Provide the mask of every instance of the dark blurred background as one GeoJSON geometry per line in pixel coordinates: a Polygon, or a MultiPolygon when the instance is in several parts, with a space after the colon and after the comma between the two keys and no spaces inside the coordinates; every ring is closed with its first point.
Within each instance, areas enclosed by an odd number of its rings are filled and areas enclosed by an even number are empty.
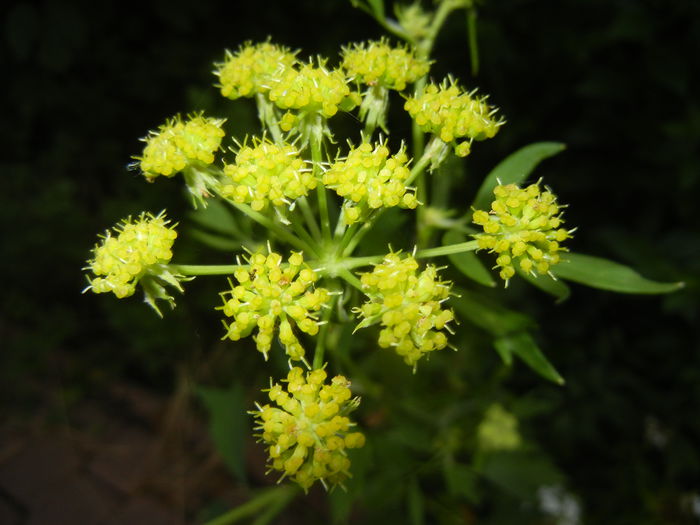
{"type": "MultiPolygon", "coordinates": [[[[700,353],[698,315],[700,160],[700,3],[696,0],[560,0],[486,0],[479,8],[480,72],[471,77],[463,11],[450,18],[437,45],[435,79],[450,73],[488,94],[508,121],[496,139],[479,145],[468,159],[469,178],[452,204],[465,206],[480,180],[502,157],[531,142],[550,139],[567,143],[567,151],[537,169],[568,208],[568,224],[580,227],[570,248],[633,265],[644,275],[662,281],[686,281],[684,291],[663,297],[623,296],[574,286],[574,295],[560,306],[533,290],[529,307],[541,322],[542,345],[568,383],[564,388],[549,386],[522,367],[509,381],[509,388],[547,398],[555,408],[536,421],[539,440],[567,476],[570,489],[579,496],[589,523],[693,523],[692,508],[700,514],[700,353]]],[[[79,294],[86,283],[82,269],[98,234],[129,214],[166,208],[171,217],[184,221],[189,206],[178,185],[159,180],[151,186],[127,166],[142,147],[138,139],[172,115],[201,109],[227,118],[234,133],[256,124],[252,106],[231,109],[213,87],[212,64],[246,40],[260,41],[271,35],[274,41],[302,51],[303,57],[321,52],[335,62],[339,45],[382,35],[374,21],[344,1],[196,2],[154,1],[135,6],[110,0],[103,2],[13,2],[2,9],[3,104],[0,209],[0,274],[3,278],[0,320],[2,418],[15,433],[31,420],[33,429],[68,420],[72,405],[104,398],[115,383],[126,382],[167,398],[176,388],[179,369],[218,345],[220,321],[209,305],[218,302],[217,287],[195,281],[175,311],[159,320],[138,300],[79,294]]],[[[207,254],[196,243],[183,239],[180,262],[194,262],[207,254]]]]}

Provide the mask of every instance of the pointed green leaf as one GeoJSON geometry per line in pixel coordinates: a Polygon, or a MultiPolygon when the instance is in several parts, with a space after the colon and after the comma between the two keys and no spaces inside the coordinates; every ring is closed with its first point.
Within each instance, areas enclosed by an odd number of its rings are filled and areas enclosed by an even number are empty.
{"type": "Polygon", "coordinates": [[[368,0],[369,5],[370,5],[375,17],[380,20],[384,20],[385,16],[384,1],[382,0],[368,0]]]}
{"type": "MultiPolygon", "coordinates": [[[[494,287],[496,284],[490,273],[483,265],[474,252],[462,252],[464,253],[452,254],[447,257],[457,269],[467,277],[485,286],[494,287]]],[[[459,232],[454,230],[448,230],[443,237],[443,244],[446,245],[462,243],[467,241],[466,236],[459,232]]]]}
{"type": "Polygon", "coordinates": [[[504,159],[491,171],[482,184],[472,205],[473,209],[481,209],[488,210],[493,199],[493,189],[500,183],[505,185],[512,183],[518,184],[524,181],[541,161],[558,153],[565,149],[565,145],[557,142],[540,142],[528,145],[518,150],[504,159]]]}
{"type": "Polygon", "coordinates": [[[226,389],[211,388],[200,386],[197,391],[209,414],[209,428],[211,437],[217,449],[221,455],[226,465],[239,480],[245,481],[245,468],[244,464],[245,452],[245,439],[250,430],[244,402],[243,388],[237,383],[226,389]]]}
{"type": "Polygon", "coordinates": [[[503,336],[514,332],[518,332],[535,325],[534,321],[526,315],[507,309],[493,299],[481,294],[456,287],[452,287],[456,296],[451,298],[450,303],[462,318],[469,321],[496,336],[503,336]]]}
{"type": "Polygon", "coordinates": [[[543,377],[558,384],[564,384],[564,380],[554,367],[545,356],[539,348],[533,338],[527,332],[520,332],[520,333],[503,336],[494,340],[494,345],[499,354],[515,354],[531,368],[543,377]]]}
{"type": "Polygon", "coordinates": [[[241,233],[240,229],[235,219],[226,206],[220,200],[210,199],[207,207],[203,207],[189,213],[189,218],[201,226],[209,229],[220,234],[236,237],[240,237],[241,233]]]}
{"type": "Polygon", "coordinates": [[[596,288],[623,293],[638,294],[657,294],[674,292],[684,287],[684,282],[664,283],[649,280],[643,277],[630,267],[605,259],[587,255],[574,253],[568,253],[562,257],[562,261],[551,269],[552,273],[559,278],[565,279],[596,288]]]}
{"type": "Polygon", "coordinates": [[[561,302],[567,299],[570,294],[570,288],[563,281],[554,279],[548,275],[539,275],[533,276],[530,272],[525,272],[516,266],[516,272],[524,279],[534,286],[547,293],[557,298],[557,302],[561,302]]]}

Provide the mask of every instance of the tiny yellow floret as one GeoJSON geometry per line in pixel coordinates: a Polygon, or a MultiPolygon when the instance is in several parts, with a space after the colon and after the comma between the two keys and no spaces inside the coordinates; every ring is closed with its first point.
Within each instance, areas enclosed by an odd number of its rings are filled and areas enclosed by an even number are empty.
{"type": "Polygon", "coordinates": [[[500,269],[500,275],[506,282],[516,274],[516,268],[533,275],[549,273],[550,267],[560,262],[560,252],[568,250],[559,244],[570,237],[573,230],[563,229],[562,206],[557,204],[555,195],[549,191],[540,189],[539,182],[523,189],[514,184],[496,186],[493,192],[495,197],[489,212],[478,210],[474,212],[472,220],[483,228],[484,233],[475,235],[479,248],[497,254],[496,264],[500,269]]]}
{"type": "Polygon", "coordinates": [[[342,376],[335,376],[329,384],[325,383],[327,375],[323,369],[317,369],[305,374],[300,367],[291,368],[286,380],[287,388],[275,383],[267,392],[271,403],[264,405],[254,412],[259,439],[267,445],[271,469],[279,471],[296,482],[306,491],[319,479],[326,487],[341,484],[349,477],[350,462],[345,449],[359,448],[365,445],[364,434],[351,430],[354,425],[346,415],[359,406],[360,399],[352,397],[349,380],[342,376]]]}
{"type": "Polygon", "coordinates": [[[418,204],[415,194],[415,190],[406,186],[405,181],[409,178],[408,159],[403,145],[398,153],[392,156],[385,143],[379,143],[373,146],[367,142],[357,147],[353,147],[345,159],[337,160],[323,175],[323,183],[345,199],[344,210],[344,219],[347,224],[357,222],[371,210],[386,207],[400,206],[404,208],[415,208],[418,204]]]}
{"type": "Polygon", "coordinates": [[[226,120],[205,117],[201,114],[195,114],[184,120],[177,116],[160,126],[156,132],[150,132],[148,136],[142,139],[146,144],[141,157],[136,157],[145,177],[150,181],[161,175],[171,177],[191,165],[208,165],[214,162],[215,158],[214,153],[219,149],[224,133],[222,126],[226,120]]]}
{"type": "Polygon", "coordinates": [[[379,345],[384,348],[393,348],[404,360],[409,365],[415,367],[419,359],[430,352],[445,348],[448,344],[447,337],[443,330],[450,331],[448,323],[455,318],[451,309],[443,309],[442,304],[450,295],[450,283],[439,280],[436,267],[429,265],[422,272],[418,272],[419,264],[413,256],[401,257],[400,253],[389,253],[380,264],[376,265],[373,271],[362,275],[361,280],[363,288],[369,300],[357,310],[363,320],[357,327],[362,328],[379,322],[383,327],[379,335],[379,345]]]}
{"type": "Polygon", "coordinates": [[[409,97],[405,102],[404,107],[422,130],[433,134],[444,142],[452,144],[457,155],[462,156],[468,155],[470,151],[470,144],[472,140],[481,140],[494,137],[504,121],[493,117],[498,110],[486,103],[487,97],[476,97],[474,91],[468,93],[463,91],[453,79],[449,78],[438,85],[432,83],[427,86],[422,94],[415,97],[409,97]]]}
{"type": "Polygon", "coordinates": [[[248,42],[235,53],[227,51],[223,62],[216,65],[215,75],[219,77],[219,86],[222,96],[232,99],[242,97],[250,97],[260,93],[266,93],[272,84],[271,79],[280,74],[287,68],[292,68],[296,61],[295,53],[284,47],[267,42],[256,44],[248,42]]]}
{"type": "Polygon", "coordinates": [[[295,200],[316,187],[317,181],[296,148],[288,144],[277,145],[265,139],[261,140],[255,139],[253,146],[242,146],[237,153],[235,164],[225,164],[224,169],[224,177],[220,193],[236,202],[249,204],[256,211],[266,208],[270,203],[275,206],[289,206],[295,200]]]}
{"type": "Polygon", "coordinates": [[[239,285],[231,285],[231,289],[222,293],[224,304],[221,308],[226,317],[233,317],[232,321],[226,325],[227,332],[225,337],[235,341],[248,336],[256,327],[258,331],[254,338],[257,348],[266,358],[272,344],[275,328],[279,327],[278,337],[291,360],[304,360],[305,351],[294,332],[294,327],[310,335],[317,335],[319,328],[317,313],[328,303],[329,293],[325,288],[312,288],[318,276],[304,261],[301,253],[292,253],[285,265],[281,255],[273,252],[267,255],[259,253],[250,256],[247,268],[239,270],[233,274],[239,285]]]}

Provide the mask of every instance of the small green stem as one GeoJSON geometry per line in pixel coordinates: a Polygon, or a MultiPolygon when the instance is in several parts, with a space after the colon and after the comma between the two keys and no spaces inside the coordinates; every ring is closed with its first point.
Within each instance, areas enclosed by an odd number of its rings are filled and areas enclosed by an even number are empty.
{"type": "Polygon", "coordinates": [[[331,296],[330,303],[323,313],[322,320],[325,323],[320,327],[315,348],[312,369],[318,369],[323,367],[327,336],[331,316],[339,295],[335,294],[331,296]]]}
{"type": "Polygon", "coordinates": [[[321,182],[321,168],[322,156],[323,134],[323,128],[322,115],[317,115],[310,137],[310,144],[313,167],[313,175],[318,180],[317,193],[321,223],[322,236],[327,241],[331,241],[330,224],[330,217],[325,186],[321,182]]]}
{"type": "Polygon", "coordinates": [[[315,217],[312,211],[306,196],[301,196],[297,201],[309,229],[312,235],[319,241],[322,239],[321,232],[315,217]]]}
{"type": "Polygon", "coordinates": [[[448,255],[478,250],[478,242],[474,240],[461,243],[420,250],[416,251],[415,258],[428,258],[448,255]]]}
{"type": "Polygon", "coordinates": [[[317,243],[315,239],[310,235],[300,222],[295,220],[291,220],[290,223],[297,235],[311,247],[315,250],[315,254],[318,255],[317,243]]]}
{"type": "Polygon", "coordinates": [[[349,284],[351,285],[360,291],[363,291],[362,282],[346,268],[339,269],[338,275],[349,284]]]}
{"type": "Polygon", "coordinates": [[[249,269],[251,265],[191,265],[169,264],[168,269],[174,273],[189,276],[220,275],[226,275],[231,274],[240,269],[249,269]]]}
{"type": "Polygon", "coordinates": [[[252,499],[245,503],[216,518],[205,523],[205,525],[230,525],[242,519],[253,515],[271,506],[275,507],[281,505],[281,508],[290,501],[298,493],[298,489],[293,485],[283,485],[266,490],[260,493],[252,499]]]}
{"type": "Polygon", "coordinates": [[[256,103],[258,111],[258,117],[262,124],[269,130],[274,142],[280,145],[283,141],[282,134],[275,116],[273,107],[271,102],[267,100],[263,94],[258,93],[256,96],[256,103]]]}
{"type": "Polygon", "coordinates": [[[472,76],[477,76],[479,69],[479,58],[477,34],[477,12],[476,8],[472,6],[473,7],[467,9],[467,31],[470,55],[471,71],[472,76]]]}

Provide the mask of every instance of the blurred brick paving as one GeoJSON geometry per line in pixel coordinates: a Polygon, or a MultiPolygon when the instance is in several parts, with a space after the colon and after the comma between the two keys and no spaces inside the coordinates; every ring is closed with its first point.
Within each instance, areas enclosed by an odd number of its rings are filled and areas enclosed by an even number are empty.
{"type": "Polygon", "coordinates": [[[223,510],[246,499],[245,493],[236,487],[211,446],[204,423],[188,405],[188,396],[175,394],[172,399],[160,399],[143,390],[121,385],[110,392],[109,399],[98,402],[79,401],[78,406],[65,411],[63,421],[47,423],[52,414],[40,413],[31,421],[1,423],[0,430],[0,525],[178,525],[198,522],[198,511],[215,502],[223,510]]]}

